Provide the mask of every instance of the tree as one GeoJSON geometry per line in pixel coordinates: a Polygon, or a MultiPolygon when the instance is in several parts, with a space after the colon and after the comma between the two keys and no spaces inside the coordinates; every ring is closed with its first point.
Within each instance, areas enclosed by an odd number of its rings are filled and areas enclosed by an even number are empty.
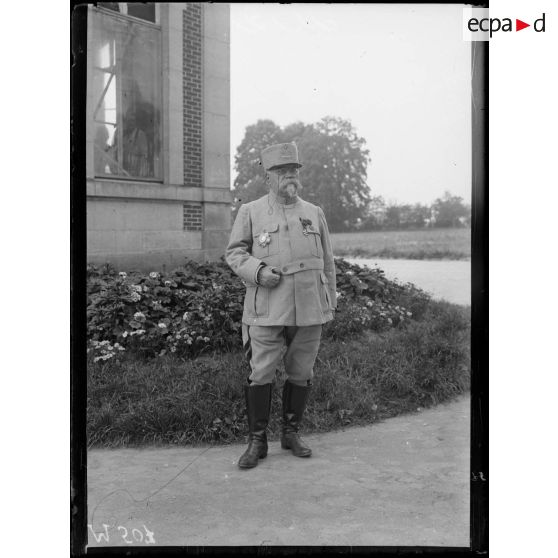
{"type": "Polygon", "coordinates": [[[445,191],[443,197],[435,200],[433,207],[435,214],[435,227],[453,227],[462,226],[470,220],[470,207],[463,203],[463,198],[451,195],[450,191],[445,191]]]}
{"type": "Polygon", "coordinates": [[[417,203],[410,207],[407,219],[408,224],[409,228],[421,228],[425,226],[429,219],[431,214],[431,210],[428,206],[417,203]]]}
{"type": "Polygon", "coordinates": [[[390,203],[386,208],[386,213],[385,224],[386,228],[391,229],[399,229],[401,225],[401,206],[395,203],[390,203]]]}
{"type": "Polygon", "coordinates": [[[331,230],[336,231],[351,229],[358,219],[365,218],[370,195],[367,183],[367,165],[370,160],[368,151],[365,147],[365,140],[357,135],[350,122],[340,118],[327,116],[316,124],[293,123],[282,129],[269,120],[260,120],[254,125],[247,127],[244,139],[238,148],[235,158],[235,168],[238,174],[234,182],[235,210],[242,204],[266,194],[265,175],[259,160],[260,151],[269,144],[295,141],[298,147],[300,160],[303,165],[300,172],[300,180],[303,187],[301,197],[322,207],[331,230]]]}
{"type": "Polygon", "coordinates": [[[368,204],[366,215],[361,224],[360,229],[366,231],[383,229],[386,219],[386,202],[382,196],[373,196],[368,204]]]}
{"type": "Polygon", "coordinates": [[[417,229],[425,227],[431,214],[431,209],[427,206],[419,203],[411,204],[399,204],[395,202],[391,202],[385,207],[383,224],[385,228],[394,229],[417,229]]]}

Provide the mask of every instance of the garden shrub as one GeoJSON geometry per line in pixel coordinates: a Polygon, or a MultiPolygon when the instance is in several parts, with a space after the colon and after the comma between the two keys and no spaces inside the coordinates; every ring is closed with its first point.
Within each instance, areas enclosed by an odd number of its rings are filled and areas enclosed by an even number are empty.
{"type": "MultiPolygon", "coordinates": [[[[380,334],[367,330],[344,340],[332,339],[321,344],[315,366],[312,392],[303,421],[304,432],[324,432],[350,425],[367,424],[392,416],[430,406],[454,397],[470,388],[470,321],[468,309],[437,301],[431,302],[421,321],[409,320],[380,334]]],[[[110,446],[160,444],[228,443],[244,441],[247,431],[243,388],[248,369],[244,353],[241,349],[229,352],[205,354],[193,359],[168,354],[150,361],[124,356],[121,362],[111,358],[90,365],[87,380],[87,436],[89,446],[110,446]]],[[[272,409],[268,431],[270,440],[277,440],[281,431],[281,390],[285,374],[281,364],[272,391],[272,409]]]]}
{"type": "MultiPolygon", "coordinates": [[[[173,353],[183,357],[195,357],[205,352],[241,349],[241,322],[245,289],[242,281],[232,271],[223,260],[212,263],[199,263],[188,260],[185,265],[170,272],[117,271],[108,264],[100,267],[89,265],[87,271],[87,299],[88,351],[95,362],[120,358],[126,354],[148,357],[173,353]]],[[[382,270],[363,268],[340,259],[335,259],[339,310],[334,321],[325,325],[324,334],[325,338],[341,339],[363,330],[379,332],[399,327],[412,320],[420,319],[430,299],[426,293],[410,284],[402,284],[387,279],[382,270]]]]}

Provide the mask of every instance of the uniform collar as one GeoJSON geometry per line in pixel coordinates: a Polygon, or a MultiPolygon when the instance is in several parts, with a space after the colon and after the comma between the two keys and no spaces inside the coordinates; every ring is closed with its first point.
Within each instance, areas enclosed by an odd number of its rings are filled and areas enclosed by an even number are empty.
{"type": "Polygon", "coordinates": [[[272,206],[275,203],[287,207],[292,207],[301,199],[296,194],[294,198],[287,200],[288,199],[278,195],[270,189],[268,193],[269,198],[269,202],[272,206]]]}

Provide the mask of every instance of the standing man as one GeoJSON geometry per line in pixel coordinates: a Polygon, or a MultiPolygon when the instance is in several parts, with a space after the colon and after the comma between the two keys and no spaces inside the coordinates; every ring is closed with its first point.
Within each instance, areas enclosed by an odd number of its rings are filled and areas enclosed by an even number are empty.
{"type": "Polygon", "coordinates": [[[269,189],[268,194],[239,208],[226,252],[226,261],[235,273],[242,278],[246,286],[242,326],[243,344],[251,372],[244,387],[249,429],[249,446],[239,460],[239,468],[250,468],[258,465],[258,459],[266,457],[268,449],[266,430],[269,419],[273,382],[278,364],[282,356],[288,378],[283,386],[282,401],[283,405],[281,447],[300,457],[310,457],[311,451],[300,438],[298,433],[312,383],[313,368],[319,347],[323,323],[333,319],[336,302],[336,279],[334,262],[327,224],[322,209],[299,198],[298,193],[302,187],[298,178],[300,166],[297,148],[293,142],[269,146],[261,152],[261,159],[269,189]]]}

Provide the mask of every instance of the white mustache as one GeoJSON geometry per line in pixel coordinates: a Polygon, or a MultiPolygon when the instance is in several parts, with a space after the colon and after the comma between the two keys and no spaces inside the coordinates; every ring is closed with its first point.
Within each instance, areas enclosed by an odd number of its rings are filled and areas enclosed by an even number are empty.
{"type": "Polygon", "coordinates": [[[294,196],[296,194],[297,190],[297,185],[296,187],[293,183],[289,183],[287,186],[287,192],[290,197],[294,196]]]}
{"type": "Polygon", "coordinates": [[[288,178],[284,179],[283,184],[284,185],[294,184],[295,186],[300,187],[300,183],[298,179],[295,177],[291,177],[293,178],[288,178]]]}

